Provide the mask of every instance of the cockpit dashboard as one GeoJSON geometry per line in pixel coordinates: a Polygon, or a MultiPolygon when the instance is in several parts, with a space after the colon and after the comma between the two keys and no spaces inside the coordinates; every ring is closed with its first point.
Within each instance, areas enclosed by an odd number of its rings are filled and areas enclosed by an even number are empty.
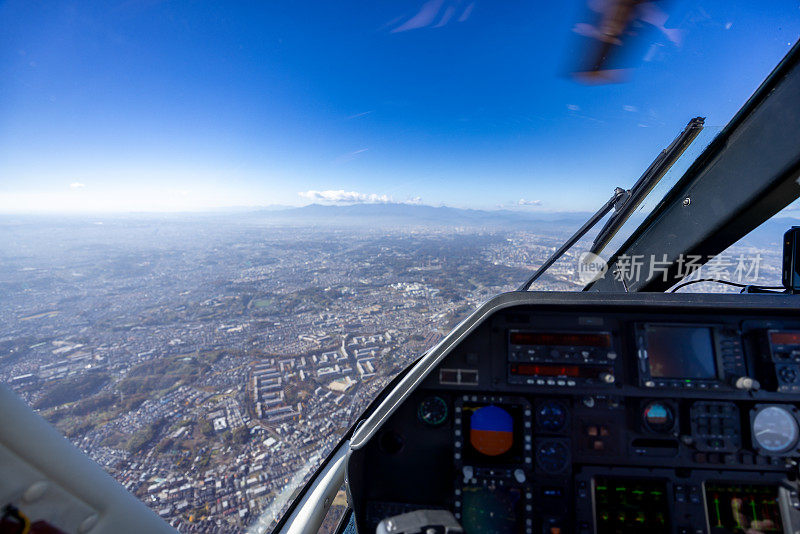
{"type": "Polygon", "coordinates": [[[765,295],[596,295],[557,293],[509,293],[490,301],[424,357],[354,436],[348,459],[348,489],[359,532],[373,532],[382,519],[413,510],[450,510],[468,534],[662,533],[695,534],[707,533],[790,532],[800,531],[800,501],[797,478],[800,441],[800,310],[790,298],[765,295]]]}

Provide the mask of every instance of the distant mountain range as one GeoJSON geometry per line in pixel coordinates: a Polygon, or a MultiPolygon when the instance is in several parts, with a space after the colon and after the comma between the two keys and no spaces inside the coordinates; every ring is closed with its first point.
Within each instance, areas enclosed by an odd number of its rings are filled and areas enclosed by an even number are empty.
{"type": "MultiPolygon", "coordinates": [[[[484,210],[400,203],[376,203],[372,204],[334,205],[313,204],[301,207],[271,206],[260,208],[241,207],[196,213],[139,213],[80,215],[0,215],[0,226],[47,223],[57,225],[68,221],[72,224],[102,224],[96,221],[138,221],[144,223],[148,221],[218,221],[228,223],[235,223],[299,226],[396,228],[453,228],[523,230],[568,236],[579,228],[592,214],[588,212],[546,212],[502,209],[484,210]]],[[[797,211],[767,221],[745,238],[744,243],[762,247],[778,247],[784,232],[794,225],[800,225],[800,218],[793,217],[797,211]]],[[[637,211],[628,222],[627,227],[636,226],[644,220],[645,215],[637,211]]],[[[589,233],[591,237],[605,222],[601,221],[597,228],[589,233]]]]}
{"type": "MultiPolygon", "coordinates": [[[[592,215],[588,212],[539,212],[531,211],[466,209],[415,204],[385,203],[380,204],[328,205],[313,204],[297,208],[275,209],[261,209],[236,214],[248,219],[255,218],[260,221],[275,224],[342,226],[398,227],[458,227],[496,229],[515,229],[556,233],[573,233],[592,215]]],[[[744,243],[760,247],[774,247],[779,245],[784,232],[794,225],[800,225],[800,219],[789,216],[780,216],[767,221],[745,238],[744,243]]],[[[635,225],[642,224],[646,214],[635,213],[629,222],[635,225]]],[[[590,231],[590,237],[602,226],[602,222],[594,231],[590,231]]]]}
{"type": "Polygon", "coordinates": [[[532,229],[545,227],[555,230],[575,228],[584,222],[591,214],[582,212],[563,212],[557,213],[516,211],[510,210],[483,210],[396,203],[377,204],[331,205],[312,204],[307,206],[280,210],[259,210],[237,214],[249,218],[257,218],[266,222],[281,224],[306,224],[338,226],[397,226],[495,228],[519,228],[532,229]]]}

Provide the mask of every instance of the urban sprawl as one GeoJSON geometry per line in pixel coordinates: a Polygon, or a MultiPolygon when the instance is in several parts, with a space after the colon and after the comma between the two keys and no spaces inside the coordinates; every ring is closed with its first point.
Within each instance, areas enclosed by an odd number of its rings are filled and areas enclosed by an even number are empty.
{"type": "MultiPolygon", "coordinates": [[[[0,379],[136,496],[181,532],[270,530],[296,492],[381,389],[397,373],[444,337],[450,328],[489,297],[515,288],[565,239],[563,233],[457,228],[414,228],[392,229],[285,227],[198,220],[96,220],[65,223],[24,221],[7,223],[0,267],[0,292],[5,296],[0,312],[0,379]]],[[[573,290],[580,288],[575,272],[577,254],[570,253],[542,279],[538,289],[573,290]]],[[[777,264],[777,251],[763,250],[762,277],[774,276],[769,267],[777,264]]]]}

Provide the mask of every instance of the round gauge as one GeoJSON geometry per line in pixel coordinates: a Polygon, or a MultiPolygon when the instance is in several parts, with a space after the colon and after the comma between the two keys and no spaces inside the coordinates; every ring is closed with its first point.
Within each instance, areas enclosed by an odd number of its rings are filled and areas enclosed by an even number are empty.
{"type": "Polygon", "coordinates": [[[543,472],[551,474],[556,474],[561,472],[567,468],[569,460],[569,448],[561,441],[551,439],[549,440],[543,440],[536,446],[536,461],[538,466],[543,472]]]}
{"type": "Polygon", "coordinates": [[[567,419],[567,409],[561,402],[553,401],[548,401],[539,406],[536,412],[536,422],[539,428],[545,431],[554,432],[561,430],[565,426],[567,419]]]}
{"type": "Polygon", "coordinates": [[[448,407],[446,401],[440,397],[436,396],[432,396],[427,398],[420,402],[417,412],[420,421],[430,426],[436,426],[441,424],[447,419],[448,413],[448,407]]]}
{"type": "Polygon", "coordinates": [[[753,440],[756,446],[769,453],[781,453],[789,450],[797,444],[800,433],[797,421],[786,406],[767,406],[758,408],[752,423],[753,440]]]}
{"type": "Polygon", "coordinates": [[[645,406],[642,415],[645,426],[653,432],[660,433],[670,432],[674,428],[675,418],[672,407],[667,403],[660,401],[652,401],[645,406]]]}

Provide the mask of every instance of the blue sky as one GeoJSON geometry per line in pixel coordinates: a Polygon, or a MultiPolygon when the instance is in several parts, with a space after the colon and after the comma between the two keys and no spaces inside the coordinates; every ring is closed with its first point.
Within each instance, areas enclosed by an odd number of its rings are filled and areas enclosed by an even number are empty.
{"type": "Polygon", "coordinates": [[[0,211],[67,211],[186,210],[245,205],[300,205],[315,201],[407,201],[481,208],[507,207],[549,211],[594,209],[609,197],[614,186],[630,186],[658,152],[667,145],[693,115],[707,116],[706,141],[721,129],[800,36],[800,3],[775,1],[763,12],[753,2],[675,1],[662,5],[667,19],[642,42],[625,83],[585,86],[566,76],[577,37],[573,29],[588,12],[583,1],[555,2],[472,0],[258,2],[238,3],[129,1],[121,2],[37,2],[13,0],[0,4],[0,211]]]}

